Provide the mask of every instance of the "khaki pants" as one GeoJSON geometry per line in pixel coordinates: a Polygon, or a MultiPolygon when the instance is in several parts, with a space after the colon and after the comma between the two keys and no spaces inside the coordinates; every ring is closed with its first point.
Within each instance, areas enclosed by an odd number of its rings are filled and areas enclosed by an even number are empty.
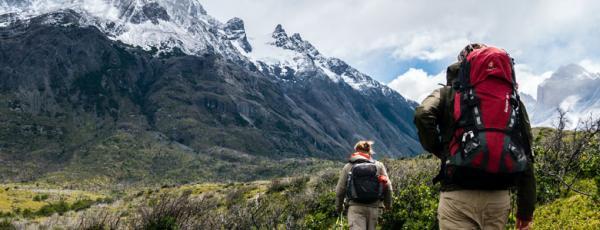
{"type": "Polygon", "coordinates": [[[376,226],[379,214],[379,207],[372,207],[356,205],[351,205],[348,209],[348,222],[350,230],[375,230],[375,226],[376,226]]]}
{"type": "Polygon", "coordinates": [[[441,192],[438,210],[438,217],[440,229],[480,229],[489,230],[498,229],[504,229],[507,221],[511,206],[510,203],[510,195],[508,190],[491,191],[473,190],[456,190],[458,191],[441,192]]]}

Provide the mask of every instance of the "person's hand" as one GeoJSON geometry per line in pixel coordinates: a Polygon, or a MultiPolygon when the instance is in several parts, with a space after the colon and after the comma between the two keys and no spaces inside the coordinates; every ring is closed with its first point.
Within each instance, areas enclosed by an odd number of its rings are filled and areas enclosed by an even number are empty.
{"type": "Polygon", "coordinates": [[[531,230],[532,228],[532,222],[531,220],[527,221],[528,220],[523,220],[517,219],[516,225],[516,229],[521,230],[531,230]]]}

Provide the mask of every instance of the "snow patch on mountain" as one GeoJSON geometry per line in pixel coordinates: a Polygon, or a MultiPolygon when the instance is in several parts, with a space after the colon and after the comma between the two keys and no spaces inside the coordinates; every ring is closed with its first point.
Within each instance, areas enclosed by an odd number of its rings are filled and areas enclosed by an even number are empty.
{"type": "MultiPolygon", "coordinates": [[[[7,26],[17,21],[24,22],[36,16],[61,12],[73,11],[80,16],[77,23],[81,26],[95,26],[112,39],[153,52],[158,55],[181,51],[190,55],[201,55],[209,53],[216,53],[227,59],[241,63],[245,66],[253,66],[259,71],[270,76],[274,76],[284,81],[296,81],[299,76],[310,77],[326,77],[337,83],[342,82],[359,91],[365,92],[369,89],[376,89],[387,95],[393,93],[387,86],[383,85],[338,59],[324,56],[309,42],[296,33],[289,36],[281,25],[277,25],[273,33],[260,37],[249,38],[246,34],[243,20],[234,18],[225,23],[220,22],[208,14],[197,0],[0,0],[0,26],[7,26]]],[[[65,22],[48,20],[46,23],[58,25],[65,22]]],[[[71,25],[71,21],[61,26],[71,25]]]]}
{"type": "Polygon", "coordinates": [[[552,127],[556,125],[559,109],[566,112],[566,117],[570,122],[567,128],[576,128],[580,123],[590,119],[600,117],[600,73],[594,73],[590,72],[581,66],[576,64],[571,64],[559,68],[551,77],[547,79],[538,86],[537,94],[537,99],[532,102],[533,98],[527,98],[527,100],[523,100],[526,104],[529,111],[533,126],[547,126],[552,127]]]}

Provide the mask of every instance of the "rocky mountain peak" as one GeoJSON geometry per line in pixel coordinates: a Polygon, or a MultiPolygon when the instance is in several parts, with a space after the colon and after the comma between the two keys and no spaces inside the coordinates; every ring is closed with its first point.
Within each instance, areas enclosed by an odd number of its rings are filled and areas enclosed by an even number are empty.
{"type": "Polygon", "coordinates": [[[278,24],[275,29],[273,33],[271,34],[273,34],[273,38],[278,38],[276,37],[282,36],[287,37],[287,35],[281,24],[278,24]]]}
{"type": "MultiPolygon", "coordinates": [[[[348,148],[358,139],[370,139],[378,142],[379,152],[386,156],[407,156],[422,152],[412,122],[415,104],[339,59],[321,55],[314,46],[298,34],[287,33],[279,24],[272,34],[252,38],[252,47],[248,41],[244,21],[236,17],[223,23],[208,15],[196,0],[39,0],[25,7],[7,0],[0,0],[0,36],[6,38],[0,44],[0,87],[4,103],[0,103],[0,118],[11,116],[9,123],[18,125],[6,130],[25,130],[5,135],[15,136],[21,145],[13,145],[8,151],[17,155],[47,151],[50,160],[55,160],[53,151],[82,145],[66,154],[65,160],[101,143],[88,142],[86,137],[75,143],[56,142],[86,135],[95,140],[103,140],[121,131],[154,137],[158,134],[188,153],[212,160],[211,150],[216,147],[231,149],[245,154],[282,157],[322,157],[339,159],[347,154],[348,148]],[[41,126],[50,133],[48,143],[43,135],[32,136],[28,129],[40,130],[21,126],[21,116],[40,116],[41,126]],[[81,130],[87,124],[100,124],[101,129],[81,130]],[[31,139],[44,141],[32,146],[27,143],[31,139]],[[47,148],[47,143],[56,144],[47,148]]],[[[11,140],[0,138],[3,153],[11,140]]],[[[173,165],[173,168],[191,168],[186,165],[173,165]]],[[[103,151],[100,156],[120,153],[103,151]]]]}
{"type": "Polygon", "coordinates": [[[556,72],[552,75],[552,78],[557,78],[572,77],[576,76],[589,75],[589,74],[586,69],[585,70],[582,66],[575,64],[567,64],[569,65],[562,66],[558,68],[556,72]]]}
{"type": "Polygon", "coordinates": [[[322,58],[319,52],[310,42],[303,40],[299,33],[295,33],[290,37],[283,28],[281,24],[278,24],[272,34],[272,38],[276,40],[273,43],[273,45],[285,49],[295,51],[302,54],[308,55],[312,59],[317,59],[322,58]]]}
{"type": "Polygon", "coordinates": [[[157,2],[153,2],[142,5],[140,10],[136,8],[132,9],[130,14],[129,19],[132,23],[139,24],[150,20],[153,24],[158,24],[159,20],[168,21],[171,19],[165,8],[156,3],[157,2]]]}
{"type": "Polygon", "coordinates": [[[235,40],[237,41],[239,46],[247,53],[252,51],[252,47],[248,41],[247,38],[245,29],[244,22],[242,19],[235,17],[227,21],[223,28],[226,34],[226,39],[229,40],[235,40]]]}
{"type": "Polygon", "coordinates": [[[227,31],[245,31],[244,22],[243,20],[237,17],[235,17],[227,21],[224,27],[227,31]]]}
{"type": "Polygon", "coordinates": [[[285,48],[289,48],[294,47],[290,44],[289,43],[289,38],[286,32],[283,28],[281,24],[278,24],[272,34],[272,38],[274,39],[274,45],[278,47],[285,48]]]}
{"type": "Polygon", "coordinates": [[[303,41],[299,33],[294,33],[291,38],[292,40],[299,41],[303,41]]]}
{"type": "Polygon", "coordinates": [[[599,88],[600,84],[600,78],[599,74],[591,73],[582,66],[575,64],[569,64],[559,68],[547,79],[538,86],[537,95],[537,99],[534,106],[530,106],[534,112],[531,116],[533,117],[532,123],[537,126],[552,126],[555,118],[557,117],[557,108],[567,112],[567,118],[572,121],[569,128],[574,128],[582,118],[585,119],[591,114],[597,114],[600,110],[600,92],[599,88]]]}

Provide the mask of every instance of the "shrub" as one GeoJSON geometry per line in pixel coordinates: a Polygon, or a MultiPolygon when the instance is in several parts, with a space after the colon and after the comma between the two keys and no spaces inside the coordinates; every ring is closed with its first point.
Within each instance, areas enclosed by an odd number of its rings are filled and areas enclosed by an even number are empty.
{"type": "Polygon", "coordinates": [[[89,211],[82,215],[78,225],[76,229],[89,230],[114,230],[119,229],[119,225],[121,222],[121,218],[120,213],[114,213],[110,211],[89,212],[89,211]]]}
{"type": "Polygon", "coordinates": [[[174,230],[178,229],[177,220],[172,216],[162,216],[157,219],[151,220],[147,223],[144,229],[149,230],[174,230]]]}
{"type": "Polygon", "coordinates": [[[582,195],[575,195],[568,198],[559,199],[546,205],[541,206],[536,209],[534,224],[536,229],[600,229],[600,211],[596,202],[589,197],[582,195]]]}
{"type": "Polygon", "coordinates": [[[1,221],[0,222],[0,229],[5,230],[15,230],[17,229],[16,226],[13,225],[12,221],[8,220],[10,219],[5,219],[1,221]]]}
{"type": "Polygon", "coordinates": [[[33,201],[39,201],[37,202],[46,200],[50,197],[49,196],[48,194],[40,194],[38,195],[37,195],[33,197],[33,201]]]}
{"type": "Polygon", "coordinates": [[[319,195],[315,200],[309,207],[309,213],[305,216],[304,224],[307,229],[327,229],[334,225],[340,213],[336,213],[335,206],[335,202],[336,196],[335,192],[330,192],[319,195]]]}
{"type": "Polygon", "coordinates": [[[268,193],[272,193],[284,191],[286,189],[287,185],[288,184],[284,182],[280,179],[275,179],[271,181],[271,184],[267,191],[268,193]]]}
{"type": "Polygon", "coordinates": [[[567,119],[564,111],[559,110],[558,124],[556,128],[548,133],[544,133],[540,132],[534,143],[535,160],[535,173],[537,180],[537,186],[538,202],[544,204],[552,201],[558,198],[567,196],[572,192],[576,192],[581,194],[592,195],[577,189],[575,185],[581,179],[585,179],[594,178],[598,173],[598,159],[600,143],[598,141],[600,137],[600,119],[590,119],[580,122],[575,130],[566,130],[567,119]]]}
{"type": "Polygon", "coordinates": [[[21,211],[18,209],[18,210],[22,215],[22,216],[26,218],[30,218],[34,216],[34,211],[33,213],[30,209],[26,208],[28,209],[23,209],[25,210],[21,211]]]}
{"type": "Polygon", "coordinates": [[[71,205],[70,209],[74,211],[80,211],[91,207],[94,203],[94,201],[87,199],[82,199],[84,200],[79,200],[75,202],[71,205]]]}
{"type": "Polygon", "coordinates": [[[155,199],[150,201],[148,206],[140,207],[133,223],[133,229],[189,229],[200,224],[200,222],[205,219],[206,216],[216,209],[216,203],[209,200],[202,199],[196,200],[190,198],[190,193],[186,192],[178,196],[176,195],[164,193],[160,195],[155,199]]]}
{"type": "Polygon", "coordinates": [[[40,216],[50,216],[55,213],[57,213],[60,215],[64,214],[65,212],[69,211],[69,206],[66,202],[61,200],[61,201],[54,203],[47,204],[43,206],[36,213],[35,211],[35,215],[40,216]]]}
{"type": "Polygon", "coordinates": [[[103,198],[98,198],[96,199],[96,203],[107,204],[113,203],[114,201],[114,199],[110,197],[105,197],[103,198]]]}
{"type": "Polygon", "coordinates": [[[306,176],[302,176],[300,177],[296,177],[288,179],[276,179],[271,181],[271,184],[267,192],[270,193],[286,191],[292,193],[297,192],[302,190],[307,187],[306,186],[307,183],[310,179],[311,178],[306,176]]]}
{"type": "Polygon", "coordinates": [[[383,214],[382,229],[437,229],[437,219],[438,191],[424,184],[420,184],[418,185],[410,185],[404,186],[398,190],[393,198],[393,202],[391,210],[383,214]]]}

